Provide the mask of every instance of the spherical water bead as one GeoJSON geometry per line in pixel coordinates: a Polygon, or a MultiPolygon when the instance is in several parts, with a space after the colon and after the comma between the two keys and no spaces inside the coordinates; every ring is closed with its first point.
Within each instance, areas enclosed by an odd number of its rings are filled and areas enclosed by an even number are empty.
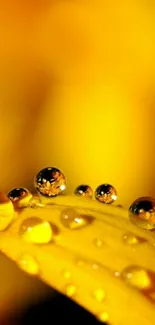
{"type": "Polygon", "coordinates": [[[102,203],[109,204],[113,203],[117,198],[117,193],[115,189],[112,185],[108,184],[103,184],[99,186],[98,186],[95,192],[95,197],[98,201],[102,203]]]}
{"type": "Polygon", "coordinates": [[[51,224],[47,221],[37,217],[32,217],[24,220],[21,225],[19,231],[20,236],[21,234],[22,239],[28,242],[38,244],[44,244],[48,243],[52,240],[53,236],[53,232],[51,224]]]}
{"type": "Polygon", "coordinates": [[[80,214],[75,210],[71,208],[67,208],[61,212],[60,219],[64,227],[74,230],[82,228],[88,225],[93,222],[94,218],[90,216],[80,214]]]}
{"type": "Polygon", "coordinates": [[[41,207],[44,205],[41,203],[41,199],[38,197],[32,197],[29,202],[29,206],[32,208],[36,208],[41,207]]]}
{"type": "Polygon", "coordinates": [[[17,262],[17,265],[24,271],[32,275],[38,275],[39,273],[39,265],[35,258],[32,256],[28,254],[25,254],[21,255],[17,262]]]}
{"type": "Polygon", "coordinates": [[[139,227],[145,229],[150,230],[155,228],[155,199],[148,197],[142,197],[140,198],[139,198],[133,202],[129,209],[129,217],[132,223],[136,224],[139,227]]]}
{"type": "Polygon", "coordinates": [[[32,198],[32,194],[25,188],[15,188],[11,190],[8,194],[9,199],[13,202],[14,207],[17,208],[27,207],[31,198],[32,198]]]}
{"type": "Polygon", "coordinates": [[[150,278],[149,274],[146,270],[141,267],[137,266],[129,266],[122,271],[121,276],[125,281],[128,284],[135,287],[140,290],[147,289],[151,288],[152,284],[152,282],[150,278]]]}
{"type": "Polygon", "coordinates": [[[93,191],[90,186],[86,185],[81,185],[77,187],[75,191],[75,195],[80,196],[89,197],[87,198],[92,198],[93,194],[93,191]]]}
{"type": "Polygon", "coordinates": [[[44,196],[47,197],[52,197],[56,196],[60,194],[65,190],[66,186],[66,181],[65,177],[62,172],[58,169],[53,167],[47,167],[49,168],[45,168],[39,172],[35,178],[34,184],[36,189],[39,194],[44,196]]]}
{"type": "Polygon", "coordinates": [[[0,231],[1,231],[7,228],[7,227],[13,219],[15,214],[13,205],[11,200],[9,199],[7,195],[1,192],[0,193],[0,231]]]}

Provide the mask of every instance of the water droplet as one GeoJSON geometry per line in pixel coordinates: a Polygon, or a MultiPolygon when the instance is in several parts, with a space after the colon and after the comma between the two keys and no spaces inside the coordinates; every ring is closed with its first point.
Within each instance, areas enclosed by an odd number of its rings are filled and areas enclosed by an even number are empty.
{"type": "Polygon", "coordinates": [[[23,208],[28,206],[29,202],[32,197],[32,194],[25,188],[15,188],[11,190],[8,194],[9,199],[11,200],[15,208],[23,208]]]}
{"type": "Polygon", "coordinates": [[[101,303],[102,303],[105,298],[105,294],[104,290],[100,289],[96,289],[93,294],[93,296],[95,299],[97,301],[101,303]]]}
{"type": "Polygon", "coordinates": [[[119,277],[120,276],[120,272],[116,271],[115,270],[114,275],[115,277],[119,277]]]}
{"type": "Polygon", "coordinates": [[[142,243],[146,241],[146,239],[135,235],[131,233],[126,233],[123,237],[123,242],[128,245],[134,245],[142,243]]]}
{"type": "Polygon", "coordinates": [[[101,312],[98,316],[99,317],[97,317],[100,322],[107,322],[109,320],[109,316],[108,313],[104,311],[105,312],[101,312]]]}
{"type": "Polygon", "coordinates": [[[86,226],[91,223],[93,222],[94,218],[90,216],[85,215],[81,215],[77,213],[77,211],[71,208],[66,208],[68,209],[63,210],[60,216],[60,219],[64,227],[72,229],[74,230],[79,229],[86,226]]]}
{"type": "Polygon", "coordinates": [[[102,203],[109,204],[113,203],[117,198],[117,193],[115,189],[112,185],[108,184],[103,184],[99,186],[98,186],[95,192],[95,197],[98,201],[102,203]]]}
{"type": "Polygon", "coordinates": [[[24,271],[32,275],[38,275],[39,273],[39,267],[38,263],[34,257],[28,254],[23,254],[19,259],[17,262],[18,266],[24,271]]]}
{"type": "Polygon", "coordinates": [[[71,276],[70,272],[65,270],[64,271],[63,269],[62,274],[65,279],[69,279],[71,276]]]}
{"type": "Polygon", "coordinates": [[[68,284],[65,289],[65,294],[69,297],[73,297],[77,291],[77,287],[76,286],[72,284],[68,284]]]}
{"type": "Polygon", "coordinates": [[[35,178],[34,184],[36,189],[39,194],[48,197],[52,197],[56,196],[60,194],[65,190],[66,186],[66,180],[64,174],[58,169],[54,167],[47,167],[49,168],[45,168],[39,172],[35,178]]]}
{"type": "Polygon", "coordinates": [[[12,202],[8,197],[7,195],[1,192],[0,193],[0,231],[1,231],[7,228],[10,223],[13,219],[15,214],[14,209],[12,202]]]}
{"type": "Polygon", "coordinates": [[[103,241],[101,239],[97,238],[94,240],[94,244],[98,247],[101,248],[103,245],[103,241]]]}
{"type": "Polygon", "coordinates": [[[75,191],[75,195],[82,196],[90,198],[92,198],[93,194],[93,191],[90,186],[86,185],[81,185],[77,187],[75,191]]]}
{"type": "Polygon", "coordinates": [[[38,197],[32,197],[29,202],[29,206],[32,208],[37,208],[42,206],[41,199],[38,197]]]}
{"type": "Polygon", "coordinates": [[[93,263],[92,265],[92,269],[95,270],[96,270],[100,267],[99,266],[97,263],[93,263]]]}
{"type": "Polygon", "coordinates": [[[125,281],[127,283],[130,285],[135,287],[139,289],[146,289],[150,288],[152,284],[151,281],[149,274],[146,270],[138,266],[130,266],[126,268],[125,268],[121,274],[121,276],[125,281]]]}
{"type": "Polygon", "coordinates": [[[44,244],[48,243],[52,240],[53,234],[53,232],[51,224],[47,221],[37,217],[30,217],[32,218],[25,219],[21,224],[19,232],[23,239],[26,241],[33,243],[40,244],[44,244]]]}
{"type": "Polygon", "coordinates": [[[148,197],[142,197],[133,202],[129,209],[129,217],[132,223],[136,224],[138,227],[149,230],[154,229],[155,229],[155,199],[148,197]]]}

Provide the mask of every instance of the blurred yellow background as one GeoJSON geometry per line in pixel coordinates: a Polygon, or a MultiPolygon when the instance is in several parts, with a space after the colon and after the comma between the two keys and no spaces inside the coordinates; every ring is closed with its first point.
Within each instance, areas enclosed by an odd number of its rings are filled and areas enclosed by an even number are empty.
{"type": "MultiPolygon", "coordinates": [[[[155,6],[152,0],[103,1],[83,0],[32,1],[6,0],[0,2],[0,37],[1,41],[0,62],[0,159],[1,191],[8,192],[12,187],[23,186],[32,189],[33,177],[39,169],[48,166],[55,166],[63,170],[68,180],[68,191],[72,191],[80,183],[87,183],[94,188],[100,184],[106,182],[111,183],[117,189],[120,203],[127,207],[135,198],[145,195],[154,196],[155,185],[154,162],[155,141],[154,132],[154,125],[155,47],[155,6]]],[[[2,296],[8,279],[6,274],[2,274],[0,282],[2,296]]],[[[14,287],[10,286],[7,294],[13,296],[14,287]]],[[[16,275],[13,279],[9,277],[10,284],[16,281],[16,275]]],[[[23,286],[27,285],[24,277],[23,286]]],[[[10,274],[12,269],[8,266],[10,274]]]]}

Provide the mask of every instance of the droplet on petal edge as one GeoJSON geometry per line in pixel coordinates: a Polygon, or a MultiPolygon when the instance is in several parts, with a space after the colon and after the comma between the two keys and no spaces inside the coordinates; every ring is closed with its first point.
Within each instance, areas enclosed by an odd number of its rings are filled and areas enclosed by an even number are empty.
{"type": "Polygon", "coordinates": [[[35,258],[32,256],[28,254],[25,254],[21,255],[17,262],[17,264],[20,268],[21,269],[26,272],[32,275],[38,275],[39,273],[39,265],[35,258]]]}
{"type": "Polygon", "coordinates": [[[109,316],[107,312],[101,312],[97,317],[97,319],[101,322],[107,322],[109,320],[109,316]]]}
{"type": "Polygon", "coordinates": [[[76,294],[77,290],[77,287],[73,284],[68,284],[65,289],[65,293],[68,297],[72,297],[76,294]]]}
{"type": "Polygon", "coordinates": [[[58,169],[54,167],[49,167],[42,169],[36,176],[34,181],[34,185],[38,193],[43,196],[48,197],[54,197],[62,193],[66,188],[66,179],[63,173],[58,169]]]}
{"type": "Polygon", "coordinates": [[[11,200],[15,208],[15,209],[27,207],[29,204],[30,199],[32,198],[32,194],[25,188],[15,188],[11,190],[8,194],[9,199],[11,200]]]}
{"type": "Polygon", "coordinates": [[[93,194],[93,191],[89,185],[79,185],[76,189],[74,193],[76,194],[74,195],[86,197],[88,198],[92,198],[93,194]]]}
{"type": "Polygon", "coordinates": [[[20,236],[21,234],[22,239],[28,242],[34,243],[37,244],[45,244],[50,242],[53,238],[53,232],[51,224],[47,221],[37,217],[32,217],[24,220],[21,225],[19,231],[20,236]]]}
{"type": "Polygon", "coordinates": [[[130,221],[136,225],[140,228],[144,229],[149,230],[155,229],[155,199],[148,197],[142,197],[140,198],[139,198],[133,202],[129,209],[129,215],[130,221]]]}
{"type": "Polygon", "coordinates": [[[102,203],[106,204],[110,204],[117,200],[117,194],[116,190],[112,185],[108,184],[103,184],[99,186],[98,186],[95,192],[95,196],[96,200],[97,200],[102,203]]]}
{"type": "Polygon", "coordinates": [[[88,225],[93,222],[94,218],[91,216],[86,215],[82,215],[79,213],[74,209],[70,208],[66,208],[66,209],[62,211],[60,217],[61,223],[62,223],[64,227],[74,230],[79,229],[88,225]]]}

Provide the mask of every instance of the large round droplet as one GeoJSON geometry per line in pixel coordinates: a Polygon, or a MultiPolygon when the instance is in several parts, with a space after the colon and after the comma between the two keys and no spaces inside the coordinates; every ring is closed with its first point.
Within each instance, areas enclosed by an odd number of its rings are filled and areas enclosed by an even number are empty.
{"type": "Polygon", "coordinates": [[[0,193],[0,231],[1,231],[7,228],[7,227],[13,219],[14,217],[14,208],[12,202],[8,197],[7,195],[1,192],[0,193]]]}
{"type": "Polygon", "coordinates": [[[11,190],[8,194],[9,199],[11,200],[15,208],[18,208],[27,207],[31,198],[32,198],[32,194],[25,188],[15,188],[11,190]]]}
{"type": "Polygon", "coordinates": [[[60,219],[64,227],[69,228],[74,230],[79,229],[88,225],[93,222],[94,218],[91,216],[84,215],[79,213],[74,209],[70,208],[67,208],[61,212],[60,219]]]}
{"type": "Polygon", "coordinates": [[[132,286],[136,287],[136,288],[141,290],[145,289],[149,289],[152,285],[152,283],[149,274],[146,270],[141,267],[137,266],[130,266],[126,268],[125,268],[121,274],[121,276],[125,281],[127,283],[132,286]]]}
{"type": "Polygon", "coordinates": [[[33,243],[40,244],[44,244],[48,243],[52,240],[53,234],[52,226],[51,226],[49,222],[40,218],[36,217],[32,217],[24,220],[21,225],[19,230],[19,234],[21,235],[23,240],[33,243]]]}
{"type": "Polygon", "coordinates": [[[95,197],[98,201],[102,203],[109,204],[113,203],[117,198],[117,193],[115,189],[112,185],[108,184],[103,184],[99,186],[98,186],[95,192],[95,197]]]}
{"type": "Polygon", "coordinates": [[[90,186],[86,185],[81,185],[77,187],[75,191],[75,195],[80,196],[89,197],[87,198],[92,198],[93,194],[93,191],[90,186]]]}
{"type": "Polygon", "coordinates": [[[32,275],[38,275],[39,273],[39,265],[35,258],[32,256],[28,254],[25,254],[21,255],[17,262],[18,266],[24,271],[32,275]]]}
{"type": "Polygon", "coordinates": [[[65,177],[62,172],[58,169],[53,167],[47,167],[49,168],[45,168],[39,172],[35,178],[34,184],[36,189],[39,194],[48,197],[56,196],[60,194],[65,190],[66,186],[66,181],[65,177]]]}
{"type": "Polygon", "coordinates": [[[129,217],[132,223],[136,224],[139,227],[145,229],[150,230],[155,228],[155,199],[154,199],[150,197],[143,197],[139,198],[133,202],[129,209],[129,217]]]}

